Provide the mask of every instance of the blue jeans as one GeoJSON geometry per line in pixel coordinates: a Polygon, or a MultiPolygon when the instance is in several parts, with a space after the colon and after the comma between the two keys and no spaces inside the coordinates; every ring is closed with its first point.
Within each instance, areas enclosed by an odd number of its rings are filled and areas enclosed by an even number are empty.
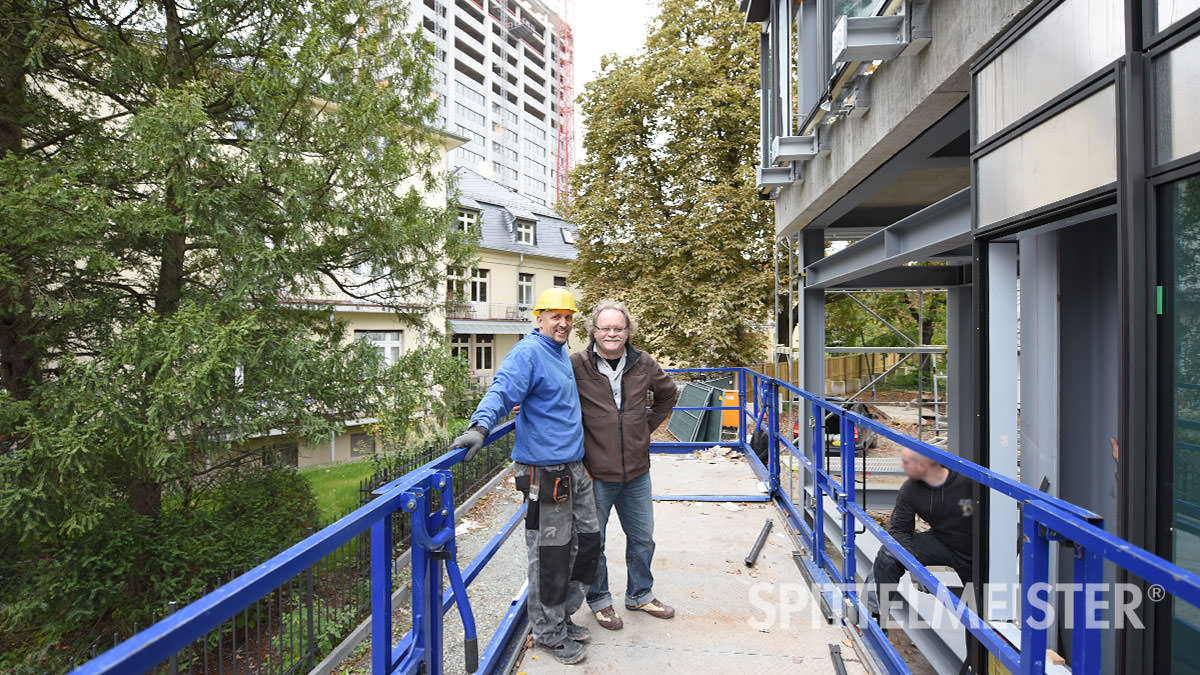
{"type": "Polygon", "coordinates": [[[655,547],[653,539],[653,507],[650,474],[648,472],[627,482],[607,482],[594,479],[593,486],[601,539],[601,552],[594,582],[587,593],[586,600],[592,611],[599,611],[613,604],[609,588],[604,543],[608,518],[614,505],[626,538],[625,556],[627,571],[625,606],[632,607],[653,601],[651,564],[655,547]]]}

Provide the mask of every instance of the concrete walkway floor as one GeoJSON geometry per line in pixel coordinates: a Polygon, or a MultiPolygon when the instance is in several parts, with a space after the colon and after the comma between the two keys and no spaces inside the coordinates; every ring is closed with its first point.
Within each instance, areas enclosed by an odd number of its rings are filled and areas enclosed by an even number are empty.
{"type": "MultiPolygon", "coordinates": [[[[655,595],[678,611],[674,619],[662,620],[623,607],[625,585],[624,536],[615,512],[609,521],[606,550],[611,591],[625,625],[621,631],[607,631],[598,625],[586,605],[574,616],[574,621],[592,632],[585,661],[573,666],[560,665],[542,648],[527,649],[513,672],[526,675],[554,672],[593,673],[836,673],[829,646],[838,645],[848,673],[865,673],[859,657],[841,628],[827,624],[791,556],[795,547],[778,510],[771,504],[738,502],[658,501],[655,506],[655,595]],[[767,518],[775,523],[754,568],[746,568],[744,561],[767,518]]],[[[747,463],[740,456],[710,451],[685,455],[653,455],[651,472],[655,495],[743,495],[761,493],[763,489],[747,463]]]]}

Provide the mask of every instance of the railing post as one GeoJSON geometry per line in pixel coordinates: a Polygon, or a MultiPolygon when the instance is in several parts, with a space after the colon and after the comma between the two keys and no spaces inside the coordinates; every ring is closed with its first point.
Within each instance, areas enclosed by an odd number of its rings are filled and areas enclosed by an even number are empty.
{"type": "Polygon", "coordinates": [[[1050,601],[1048,579],[1049,545],[1048,538],[1043,529],[1036,521],[1031,508],[1023,510],[1022,527],[1021,580],[1021,620],[1020,675],[1041,675],[1045,672],[1046,650],[1046,610],[1050,601]],[[1045,597],[1034,599],[1034,593],[1042,593],[1045,597]]]}
{"type": "MultiPolygon", "coordinates": [[[[811,450],[814,503],[813,551],[812,555],[814,563],[819,569],[822,565],[822,559],[824,555],[824,493],[819,472],[823,462],[823,451],[824,437],[823,426],[824,422],[823,409],[816,403],[812,403],[811,407],[813,423],[811,442],[811,450]]],[[[803,485],[801,489],[803,499],[803,485]]]]}
{"type": "Polygon", "coordinates": [[[412,589],[413,614],[412,621],[415,638],[415,647],[420,653],[425,672],[429,675],[439,675],[443,672],[441,610],[442,582],[440,561],[434,557],[430,548],[431,533],[431,519],[429,499],[433,489],[426,483],[417,493],[417,509],[413,514],[411,531],[412,589]]]}
{"type": "Polygon", "coordinates": [[[307,664],[307,668],[311,669],[316,663],[315,621],[314,614],[314,593],[313,572],[310,566],[305,573],[305,593],[307,636],[306,657],[304,660],[307,664]]]}
{"type": "Polygon", "coordinates": [[[736,407],[738,408],[738,437],[739,449],[743,451],[747,450],[746,423],[746,406],[749,402],[749,398],[747,394],[746,372],[744,368],[737,371],[738,379],[738,402],[736,407]]]}
{"type": "Polygon", "coordinates": [[[843,540],[842,544],[843,566],[843,582],[847,588],[854,588],[856,583],[855,534],[856,525],[847,504],[853,504],[855,499],[854,462],[855,447],[854,438],[854,425],[847,416],[843,415],[840,419],[842,478],[842,490],[838,501],[841,508],[843,540]]]}
{"type": "MultiPolygon", "coordinates": [[[[391,671],[392,627],[392,566],[391,561],[392,539],[391,520],[390,515],[379,519],[371,527],[371,597],[372,673],[386,673],[391,671]]],[[[414,584],[414,598],[417,592],[414,584]]]]}
{"type": "MultiPolygon", "coordinates": [[[[179,671],[178,656],[179,652],[173,652],[169,660],[168,671],[171,675],[178,675],[179,671]]],[[[168,610],[167,614],[171,615],[175,613],[177,609],[177,601],[172,600],[168,604],[168,610]]],[[[115,634],[114,635],[114,646],[116,645],[115,634]]]]}
{"type": "Polygon", "coordinates": [[[780,492],[780,446],[778,442],[779,418],[779,392],[777,380],[771,379],[767,383],[765,402],[768,406],[767,418],[769,427],[768,432],[769,466],[770,483],[769,488],[771,496],[780,492]]]}
{"type": "Polygon", "coordinates": [[[1103,565],[1100,556],[1076,543],[1073,547],[1075,555],[1074,564],[1074,582],[1080,585],[1080,592],[1076,593],[1074,599],[1074,620],[1072,640],[1071,668],[1073,673],[1099,673],[1102,668],[1102,657],[1100,623],[1095,615],[1094,605],[1090,607],[1088,600],[1092,592],[1103,593],[1103,565]]]}

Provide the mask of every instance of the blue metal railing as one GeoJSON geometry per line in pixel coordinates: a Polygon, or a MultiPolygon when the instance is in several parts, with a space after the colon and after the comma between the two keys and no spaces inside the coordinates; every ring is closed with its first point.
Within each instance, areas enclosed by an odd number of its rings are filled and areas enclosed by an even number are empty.
{"type": "MultiPolygon", "coordinates": [[[[482,655],[478,659],[473,617],[465,590],[517,526],[523,507],[488,544],[463,574],[458,570],[454,540],[453,480],[449,468],[461,461],[466,450],[460,449],[448,452],[403,477],[376,490],[377,498],[309,537],[87,663],[73,672],[83,674],[145,672],[165,663],[178,652],[362,532],[371,531],[372,672],[381,673],[442,673],[442,616],[452,602],[458,604],[466,634],[466,663],[468,672],[493,672],[524,618],[524,593],[516,599],[482,655]],[[408,514],[412,522],[412,628],[398,644],[392,645],[392,575],[393,561],[391,515],[399,510],[408,514]],[[442,563],[448,572],[451,588],[442,594],[442,563]]],[[[486,441],[488,445],[514,430],[512,420],[493,429],[486,441]]]]}
{"type": "MultiPolygon", "coordinates": [[[[768,489],[766,495],[686,495],[671,499],[774,501],[808,546],[801,564],[827,607],[853,606],[868,645],[890,672],[908,672],[908,668],[867,611],[856,591],[855,540],[857,525],[870,532],[991,653],[1013,673],[1044,673],[1048,625],[1043,604],[1023,601],[1020,652],[1010,646],[855,503],[854,428],[859,426],[926,456],[1000,494],[1016,499],[1022,506],[1021,598],[1048,582],[1050,541],[1068,542],[1075,547],[1075,584],[1101,584],[1104,561],[1109,561],[1189,604],[1200,606],[1200,577],[1102,530],[1099,516],[899,432],[800,389],[748,368],[670,370],[676,373],[734,373],[737,377],[738,405],[695,408],[710,411],[739,411],[736,443],[651,443],[652,452],[678,452],[717,445],[738,448],[768,489]],[[801,463],[815,492],[813,526],[780,487],[781,453],[785,451],[801,463]],[[808,402],[812,416],[811,457],[780,432],[781,392],[808,402]],[[823,469],[824,423],[829,414],[838,418],[841,443],[841,482],[823,469]],[[842,518],[840,566],[824,552],[824,497],[832,498],[842,518]],[[760,462],[749,441],[755,432],[766,432],[767,463],[760,462]]],[[[452,477],[447,469],[462,460],[465,450],[454,450],[375,491],[378,498],[79,668],[77,674],[144,672],[168,661],[174,654],[363,531],[371,531],[372,669],[374,673],[442,673],[442,616],[456,603],[463,618],[467,672],[495,672],[525,624],[525,591],[515,597],[481,657],[477,657],[477,637],[466,589],[522,520],[522,506],[462,573],[458,569],[454,534],[452,477]],[[392,549],[390,517],[398,510],[412,518],[412,628],[397,644],[392,644],[392,549]],[[452,588],[442,590],[443,562],[452,588]]],[[[1085,593],[1077,593],[1073,607],[1073,672],[1100,673],[1100,628],[1085,593]]],[[[513,431],[513,421],[492,430],[487,444],[513,431]]]]}
{"type": "MultiPolygon", "coordinates": [[[[1103,581],[1103,564],[1106,560],[1164,590],[1167,594],[1195,606],[1200,606],[1200,577],[1103,530],[1100,516],[970,462],[807,392],[752,370],[743,370],[752,380],[771,413],[768,469],[776,501],[810,546],[806,564],[830,606],[853,605],[871,648],[891,672],[909,671],[858,596],[855,563],[855,526],[863,526],[992,654],[1012,673],[1041,673],[1045,671],[1047,636],[1053,622],[1046,621],[1046,604],[1039,594],[1045,592],[1049,577],[1049,543],[1056,540],[1074,547],[1074,584],[1096,590],[1103,581]],[[1015,650],[984,623],[971,607],[954,595],[855,502],[855,434],[856,425],[917,452],[998,493],[1016,500],[1022,506],[1021,599],[1020,651],[1015,650]],[[779,490],[779,456],[781,447],[799,460],[810,478],[815,493],[813,527],[809,528],[805,517],[779,490]],[[780,390],[808,402],[812,416],[811,459],[779,431],[780,390]],[[841,567],[824,553],[824,496],[833,498],[842,517],[841,567]],[[823,470],[824,422],[829,414],[838,416],[841,447],[841,482],[823,470]]],[[[1103,622],[1096,619],[1097,606],[1089,600],[1089,592],[1076,593],[1067,625],[1073,626],[1072,672],[1100,673],[1103,622]]]]}

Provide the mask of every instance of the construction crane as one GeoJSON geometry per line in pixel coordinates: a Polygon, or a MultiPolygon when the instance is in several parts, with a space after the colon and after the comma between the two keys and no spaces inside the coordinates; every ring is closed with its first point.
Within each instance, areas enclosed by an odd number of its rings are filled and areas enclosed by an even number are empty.
{"type": "Polygon", "coordinates": [[[571,28],[567,20],[568,0],[560,0],[557,22],[558,43],[557,48],[557,67],[558,71],[557,92],[557,142],[556,165],[556,195],[561,206],[565,208],[569,203],[569,175],[574,136],[573,86],[573,38],[571,28]]]}

